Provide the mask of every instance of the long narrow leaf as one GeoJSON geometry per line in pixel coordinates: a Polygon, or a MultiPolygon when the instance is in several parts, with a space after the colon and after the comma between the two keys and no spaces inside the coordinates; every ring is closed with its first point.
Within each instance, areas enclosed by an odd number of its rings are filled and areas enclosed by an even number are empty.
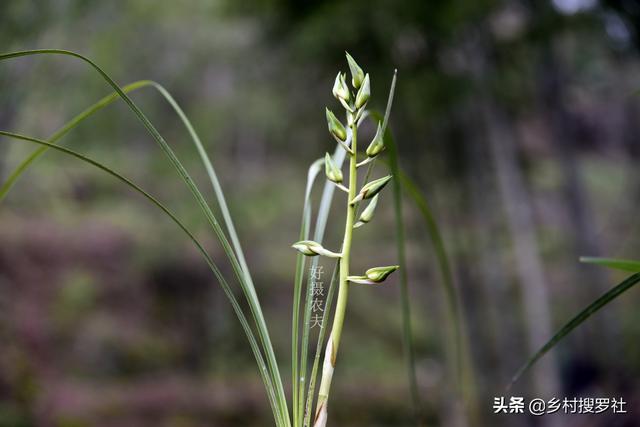
{"type": "MultiPolygon", "coordinates": [[[[198,135],[188,118],[179,105],[167,90],[156,82],[148,80],[135,82],[123,87],[122,91],[127,93],[150,86],[156,89],[169,103],[182,121],[189,133],[196,147],[207,172],[223,216],[225,223],[245,275],[250,275],[239,240],[228,209],[225,198],[215,171],[198,135]]],[[[56,142],[69,132],[91,116],[120,98],[118,92],[113,92],[86,109],[64,125],[50,137],[49,142],[56,142]]],[[[42,145],[29,156],[10,174],[8,179],[0,188],[0,202],[6,196],[17,180],[35,160],[50,148],[42,145]]]]}
{"type": "MultiPolygon", "coordinates": [[[[150,86],[154,88],[163,96],[176,112],[188,131],[197,149],[211,182],[227,228],[242,268],[246,276],[250,274],[229,210],[215,171],[198,135],[187,116],[169,92],[161,85],[156,82],[148,80],[141,80],[122,87],[123,93],[129,93],[142,88],[150,86]]],[[[85,120],[120,98],[118,92],[113,92],[86,109],[64,125],[49,138],[49,142],[54,143],[58,141],[85,120]]],[[[41,146],[33,152],[17,166],[0,188],[0,202],[4,199],[19,177],[42,155],[50,148],[46,146],[41,146]]]]}
{"type": "MultiPolygon", "coordinates": [[[[298,252],[296,260],[296,268],[294,282],[293,313],[292,316],[292,393],[293,423],[294,427],[298,427],[301,421],[300,416],[297,410],[299,395],[298,389],[299,385],[299,343],[300,307],[306,257],[302,254],[298,252]]],[[[323,159],[317,159],[309,168],[305,192],[302,219],[299,240],[307,240],[309,235],[309,228],[311,213],[311,191],[316,178],[321,170],[323,163],[323,159]]]]}
{"type": "MultiPolygon", "coordinates": [[[[462,356],[461,352],[462,342],[461,315],[458,300],[458,295],[457,290],[454,284],[452,272],[442,236],[434,216],[428,203],[417,187],[405,173],[400,172],[399,177],[401,183],[406,192],[413,200],[424,219],[430,239],[436,255],[443,281],[444,290],[450,315],[453,322],[455,350],[456,354],[456,364],[459,373],[462,369],[462,356]]],[[[393,140],[392,135],[390,140],[393,140]]]]}
{"type": "Polygon", "coordinates": [[[619,296],[640,282],[640,273],[635,273],[597,299],[587,307],[580,312],[567,323],[544,345],[521,367],[513,377],[508,387],[509,388],[531,367],[566,336],[595,313],[619,296]]]}
{"type": "Polygon", "coordinates": [[[284,419],[286,427],[290,425],[287,403],[281,378],[267,326],[262,311],[251,277],[242,268],[236,255],[233,251],[226,236],[198,188],[189,174],[167,143],[145,115],[137,106],[122,90],[109,75],[89,59],[75,52],[55,49],[43,49],[37,50],[23,51],[0,55],[1,60],[33,55],[45,55],[49,54],[70,56],[80,59],[88,64],[98,72],[102,77],[123,99],[153,137],[165,154],[193,195],[215,233],[232,265],[235,274],[247,299],[253,317],[256,324],[261,344],[266,354],[269,373],[276,388],[279,413],[279,418],[284,419]]]}
{"type": "Polygon", "coordinates": [[[424,220],[431,243],[435,252],[442,278],[443,291],[446,299],[448,316],[451,322],[453,348],[458,389],[461,396],[465,401],[472,417],[476,416],[477,406],[476,393],[474,383],[475,376],[472,365],[466,356],[468,343],[463,327],[463,316],[460,308],[458,291],[455,285],[449,259],[439,227],[429,204],[418,188],[413,182],[403,171],[399,171],[399,179],[404,189],[416,205],[424,220]]]}
{"type": "MultiPolygon", "coordinates": [[[[117,92],[113,92],[99,100],[66,123],[59,129],[51,135],[47,142],[53,143],[57,142],[85,120],[120,98],[117,92]]],[[[0,188],[0,202],[5,198],[20,176],[42,155],[50,148],[47,146],[41,146],[36,149],[15,168],[9,175],[7,179],[0,188]]],[[[144,81],[138,81],[122,87],[123,93],[129,93],[154,83],[145,79],[144,81]]]]}
{"type": "Polygon", "coordinates": [[[640,272],[640,261],[621,259],[608,258],[592,257],[580,257],[580,262],[591,264],[595,264],[600,265],[619,270],[630,272],[640,272]]]}
{"type": "MultiPolygon", "coordinates": [[[[142,88],[150,86],[156,89],[169,103],[182,121],[189,133],[197,149],[209,177],[235,250],[245,274],[250,274],[244,256],[226,201],[214,169],[198,135],[187,116],[172,96],[162,85],[150,80],[141,80],[122,87],[123,93],[129,93],[142,88]]],[[[120,98],[118,92],[113,92],[86,109],[64,125],[49,138],[49,142],[55,143],[88,118],[120,98]]],[[[50,147],[42,146],[37,149],[22,161],[0,188],[0,202],[5,197],[17,180],[28,168],[34,161],[47,151],[50,147]]]]}
{"type": "MultiPolygon", "coordinates": [[[[154,82],[150,82],[154,86],[173,108],[187,129],[204,165],[222,214],[225,225],[230,236],[234,251],[237,257],[249,291],[248,299],[257,303],[256,309],[258,312],[265,329],[264,334],[267,343],[265,346],[271,347],[270,338],[260,307],[259,302],[248,266],[223,192],[217,175],[209,157],[195,129],[186,115],[179,105],[168,91],[164,87],[154,82]]],[[[281,378],[272,348],[271,349],[271,360],[270,367],[273,377],[278,376],[273,380],[279,384],[280,398],[281,416],[284,420],[283,423],[290,424],[289,416],[286,404],[286,398],[283,393],[281,378]]],[[[266,354],[270,355],[268,349],[266,354]]]]}
{"type": "MultiPolygon", "coordinates": [[[[389,168],[392,175],[397,178],[392,180],[396,236],[396,240],[400,278],[400,290],[402,314],[403,336],[403,344],[411,398],[416,424],[420,426],[421,420],[420,410],[421,406],[415,366],[415,356],[411,320],[411,307],[408,286],[408,278],[406,258],[406,241],[403,217],[401,183],[399,178],[400,174],[397,147],[390,131],[387,127],[389,106],[382,123],[382,128],[389,161],[389,168]]],[[[396,76],[394,73],[390,99],[392,99],[395,86],[396,76]]]]}
{"type": "Polygon", "coordinates": [[[302,426],[306,427],[310,426],[315,391],[315,387],[319,370],[319,364],[322,352],[325,334],[327,329],[327,323],[330,316],[333,299],[336,285],[339,275],[339,263],[336,262],[327,294],[322,319],[318,336],[318,340],[316,344],[316,350],[311,372],[305,406],[304,422],[302,426]]]}
{"type": "MultiPolygon", "coordinates": [[[[396,177],[392,182],[393,187],[395,227],[396,231],[396,243],[400,276],[400,291],[402,315],[403,345],[409,388],[416,425],[420,425],[421,421],[420,410],[421,406],[415,366],[415,354],[411,321],[411,307],[408,286],[408,278],[406,258],[406,240],[403,222],[401,184],[399,179],[400,171],[396,144],[390,132],[387,128],[392,104],[394,96],[397,77],[397,69],[393,77],[384,117],[378,111],[370,111],[371,116],[376,120],[382,122],[381,127],[389,159],[388,164],[391,175],[396,177]]],[[[370,162],[364,182],[367,182],[373,168],[374,162],[370,162]]]]}
{"type": "MultiPolygon", "coordinates": [[[[307,377],[307,370],[312,301],[313,300],[311,278],[309,277],[307,281],[305,296],[302,336],[300,350],[300,357],[298,377],[298,391],[297,406],[294,406],[294,411],[297,411],[297,417],[298,421],[302,420],[304,416],[305,406],[305,396],[307,377]]],[[[319,243],[323,243],[326,226],[335,190],[335,185],[331,182],[326,180],[318,210],[314,230],[314,235],[313,240],[319,243]]],[[[346,156],[346,152],[339,143],[334,150],[333,160],[339,169],[342,165],[346,156]]],[[[311,270],[313,271],[318,268],[319,257],[314,257],[311,263],[311,270]]],[[[351,133],[349,129],[346,142],[347,147],[351,142],[351,133]]]]}
{"type": "Polygon", "coordinates": [[[180,220],[166,207],[159,201],[127,178],[101,163],[79,153],[43,140],[10,132],[0,131],[0,135],[15,139],[19,141],[32,143],[61,152],[91,165],[107,173],[120,181],[143,196],[163,212],[186,234],[202,255],[222,287],[225,294],[229,300],[242,326],[258,364],[260,374],[267,390],[269,401],[278,423],[277,403],[271,378],[266,374],[267,368],[261,352],[252,330],[239,304],[230,287],[217,266],[204,247],[180,220]]]}

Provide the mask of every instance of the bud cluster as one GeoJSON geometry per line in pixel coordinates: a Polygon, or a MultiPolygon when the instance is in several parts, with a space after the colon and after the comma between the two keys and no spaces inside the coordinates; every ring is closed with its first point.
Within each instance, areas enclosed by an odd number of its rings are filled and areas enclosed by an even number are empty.
{"type": "MultiPolygon", "coordinates": [[[[327,415],[327,404],[346,310],[348,289],[351,284],[379,284],[384,282],[388,276],[398,269],[398,265],[369,268],[363,276],[353,276],[349,274],[352,240],[354,230],[372,221],[378,203],[379,195],[392,177],[386,176],[368,182],[369,172],[363,186],[358,190],[358,168],[367,163],[371,163],[368,169],[371,171],[374,159],[384,150],[384,139],[385,125],[378,124],[375,135],[366,150],[366,159],[358,163],[358,126],[368,115],[366,108],[371,94],[370,77],[347,52],[346,57],[351,77],[349,86],[346,73],[338,72],[333,83],[332,93],[344,109],[346,116],[346,125],[327,107],[325,113],[329,132],[341,147],[345,149],[349,157],[348,182],[343,183],[345,178],[340,167],[328,152],[324,158],[325,174],[328,181],[347,193],[345,233],[340,253],[333,252],[324,248],[320,243],[309,240],[299,241],[291,246],[307,257],[320,255],[339,259],[339,286],[332,328],[325,352],[322,375],[314,419],[314,427],[326,427],[327,415]],[[358,217],[359,204],[368,199],[369,203],[358,217]]],[[[387,121],[395,80],[394,75],[384,123],[387,121]]],[[[304,417],[310,417],[310,410],[304,417]]]]}
{"type": "MultiPolygon", "coordinates": [[[[347,119],[347,127],[358,124],[363,117],[371,94],[370,81],[369,74],[364,72],[352,57],[347,53],[346,55],[352,78],[351,81],[352,89],[347,83],[346,73],[342,72],[337,73],[332,90],[332,94],[341,104],[345,110],[347,119]]],[[[355,155],[347,144],[347,131],[345,126],[336,116],[332,111],[327,108],[326,115],[329,132],[351,155],[355,155]]],[[[383,133],[379,123],[376,134],[366,150],[367,157],[371,159],[376,157],[384,148],[383,137],[383,133]]]]}
{"type": "MultiPolygon", "coordinates": [[[[376,133],[365,151],[367,158],[360,163],[356,162],[358,154],[352,147],[350,131],[354,134],[364,115],[371,94],[370,77],[347,52],[346,57],[351,76],[350,86],[347,81],[347,74],[343,72],[337,72],[332,89],[333,96],[340,102],[346,113],[346,127],[328,107],[325,112],[329,132],[334,138],[347,152],[354,159],[358,167],[375,159],[384,149],[384,128],[378,123],[376,133]]],[[[386,176],[367,183],[357,192],[350,192],[349,204],[354,210],[362,200],[371,200],[359,217],[353,228],[358,228],[370,222],[373,218],[378,201],[379,194],[392,177],[386,176]]],[[[348,280],[355,283],[380,283],[399,266],[390,267],[378,267],[367,270],[364,276],[349,276],[348,280]]],[[[329,251],[316,242],[305,240],[296,243],[292,246],[306,256],[312,256],[321,255],[336,258],[341,258],[342,254],[329,251]]],[[[334,161],[329,153],[325,153],[324,161],[326,178],[341,189],[349,193],[349,190],[343,184],[344,177],[341,169],[334,161]]],[[[350,179],[349,186],[356,185],[357,179],[350,179]]]]}

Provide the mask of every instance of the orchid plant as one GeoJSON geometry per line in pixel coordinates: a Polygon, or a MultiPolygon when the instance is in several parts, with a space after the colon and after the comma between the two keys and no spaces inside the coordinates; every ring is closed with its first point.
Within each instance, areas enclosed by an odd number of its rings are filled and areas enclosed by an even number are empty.
{"type": "MultiPolygon", "coordinates": [[[[327,341],[322,368],[322,374],[314,418],[314,427],[324,427],[327,423],[327,411],[329,395],[344,323],[349,291],[349,287],[354,284],[376,285],[384,282],[388,276],[400,267],[396,265],[370,268],[362,275],[352,275],[350,269],[351,250],[353,237],[353,230],[368,223],[372,220],[378,201],[379,194],[392,178],[390,175],[367,182],[358,191],[358,170],[363,166],[372,163],[384,149],[384,126],[379,122],[375,135],[365,151],[365,158],[358,163],[358,126],[365,117],[366,106],[370,97],[370,77],[347,52],[346,56],[351,75],[349,87],[346,73],[339,72],[336,77],[332,92],[345,110],[347,127],[342,123],[330,109],[326,109],[328,128],[330,133],[348,157],[348,183],[344,186],[342,170],[334,161],[329,153],[325,153],[324,164],[326,179],[346,194],[346,218],[342,245],[339,252],[334,252],[324,248],[320,243],[310,240],[299,241],[292,246],[305,256],[322,256],[339,259],[339,288],[331,332],[327,341]],[[366,209],[357,217],[358,208],[364,201],[369,201],[366,209]]],[[[303,422],[308,423],[308,413],[303,422]]],[[[309,396],[313,396],[313,391],[309,390],[309,396]]],[[[370,169],[365,180],[370,176],[370,169]]]]}

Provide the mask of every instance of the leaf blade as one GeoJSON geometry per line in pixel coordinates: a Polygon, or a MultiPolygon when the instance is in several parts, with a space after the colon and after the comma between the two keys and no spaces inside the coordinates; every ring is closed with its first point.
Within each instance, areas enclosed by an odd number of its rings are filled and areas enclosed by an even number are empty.
{"type": "Polygon", "coordinates": [[[533,365],[566,336],[595,313],[612,301],[635,285],[640,281],[640,273],[636,273],[628,277],[619,284],[598,298],[575,316],[568,322],[524,364],[516,373],[507,387],[509,390],[512,385],[520,379],[524,373],[530,369],[533,365]]]}
{"type": "MultiPolygon", "coordinates": [[[[421,405],[415,365],[415,352],[411,320],[411,306],[409,294],[406,255],[406,238],[403,217],[401,183],[399,179],[400,171],[397,148],[391,132],[388,128],[388,122],[394,97],[397,78],[397,70],[394,71],[384,117],[378,111],[372,111],[371,115],[378,123],[382,123],[380,129],[388,155],[388,167],[391,175],[397,178],[392,180],[394,219],[394,224],[396,232],[396,248],[400,270],[400,294],[402,314],[403,347],[410,393],[416,425],[421,425],[421,405]]],[[[365,182],[367,181],[375,162],[372,162],[367,171],[365,182]]]]}
{"type": "MultiPolygon", "coordinates": [[[[299,391],[301,385],[299,380],[300,374],[299,368],[300,356],[300,344],[299,337],[301,297],[304,277],[304,270],[306,263],[306,258],[303,254],[298,253],[296,259],[296,267],[294,279],[293,314],[292,315],[292,393],[293,423],[294,427],[299,427],[301,415],[298,410],[298,399],[302,398],[299,391]]],[[[316,178],[320,172],[323,163],[323,159],[318,159],[309,167],[307,178],[307,182],[304,199],[303,212],[299,237],[300,240],[307,240],[309,236],[309,228],[311,212],[311,191],[316,178]]]]}
{"type": "Polygon", "coordinates": [[[329,287],[328,291],[317,343],[316,344],[316,349],[310,377],[307,397],[305,406],[303,426],[309,426],[311,421],[311,416],[313,408],[313,403],[316,383],[319,370],[319,364],[324,342],[324,339],[327,327],[327,322],[330,316],[332,303],[333,301],[339,270],[339,262],[336,262],[329,287]]]}
{"type": "Polygon", "coordinates": [[[204,247],[180,220],[165,206],[153,196],[127,178],[108,167],[88,157],[67,148],[59,146],[43,140],[15,133],[0,130],[0,135],[18,140],[37,144],[48,149],[52,149],[76,158],[95,167],[112,176],[143,196],[168,216],[189,238],[203,256],[209,267],[217,278],[232,306],[242,326],[258,364],[260,374],[266,388],[270,404],[275,411],[276,403],[273,385],[271,383],[271,378],[264,374],[267,368],[256,340],[242,309],[226,280],[217,266],[204,247]]]}
{"type": "Polygon", "coordinates": [[[629,272],[640,272],[640,261],[612,258],[590,257],[580,257],[579,259],[581,263],[594,264],[604,266],[614,269],[629,272]]]}
{"type": "Polygon", "coordinates": [[[258,332],[259,339],[267,358],[269,373],[276,387],[279,412],[277,417],[284,421],[277,423],[280,425],[291,426],[286,398],[282,381],[266,321],[250,275],[242,269],[237,257],[217,220],[194,181],[165,140],[148,118],[122,90],[118,84],[101,68],[89,58],[72,51],[57,49],[36,49],[9,53],[0,55],[0,61],[15,58],[36,55],[64,55],[77,58],[89,65],[113,88],[137,117],[158,144],[180,177],[192,194],[217,237],[226,255],[230,262],[247,300],[258,332]]]}
{"type": "MultiPolygon", "coordinates": [[[[78,114],[56,131],[49,137],[48,142],[55,143],[61,139],[85,120],[120,98],[117,92],[112,92],[78,114]]],[[[7,179],[0,187],[0,203],[4,200],[17,181],[37,159],[51,148],[47,146],[41,146],[36,149],[26,158],[9,174],[7,179]]],[[[146,80],[141,80],[122,87],[123,92],[128,93],[149,85],[153,82],[146,80]]]]}

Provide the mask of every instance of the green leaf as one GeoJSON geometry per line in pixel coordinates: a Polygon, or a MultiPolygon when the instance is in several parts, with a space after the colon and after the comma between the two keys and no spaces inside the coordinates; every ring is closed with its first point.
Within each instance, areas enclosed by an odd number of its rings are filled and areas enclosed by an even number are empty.
{"type": "Polygon", "coordinates": [[[243,292],[248,302],[257,329],[261,344],[266,355],[269,373],[276,388],[276,396],[278,404],[278,412],[276,416],[276,424],[287,426],[291,424],[282,380],[266,323],[249,271],[243,268],[218,222],[192,178],[161,135],[146,116],[107,73],[91,60],[75,52],[56,49],[41,49],[37,50],[21,51],[0,55],[0,61],[19,57],[35,55],[64,55],[78,58],[91,66],[118,94],[135,114],[156,141],[191,192],[221,244],[232,265],[234,272],[240,283],[243,292]]]}
{"type": "MultiPolygon", "coordinates": [[[[300,308],[306,258],[303,254],[299,253],[296,259],[296,266],[294,282],[292,326],[292,395],[293,423],[294,427],[299,427],[301,415],[298,410],[298,399],[302,398],[299,394],[299,363],[300,359],[299,350],[299,342],[300,308]]],[[[311,210],[311,191],[316,178],[321,170],[323,163],[323,159],[317,159],[309,168],[304,199],[303,213],[299,239],[306,240],[309,238],[309,229],[311,210]]]]}
{"type": "Polygon", "coordinates": [[[8,137],[24,142],[34,143],[48,149],[52,149],[76,158],[97,168],[112,176],[140,194],[152,203],[169,217],[190,239],[202,255],[222,287],[233,308],[235,313],[239,320],[248,339],[258,365],[260,374],[265,386],[272,409],[277,414],[275,390],[270,377],[266,375],[267,369],[262,353],[247,319],[230,287],[217,266],[204,247],[180,220],[166,207],[154,197],[138,186],[127,178],[108,167],[86,156],[71,150],[39,139],[0,130],[0,135],[8,137]]]}
{"type": "Polygon", "coordinates": [[[630,272],[640,272],[640,261],[621,259],[608,258],[592,257],[580,257],[580,262],[584,263],[601,265],[615,269],[630,272]]]}
{"type": "MultiPolygon", "coordinates": [[[[51,135],[47,142],[55,143],[87,119],[120,98],[117,92],[114,92],[104,97],[66,123],[59,129],[51,135]]],[[[5,198],[20,176],[25,173],[29,166],[50,148],[47,146],[40,146],[35,150],[16,167],[9,175],[7,179],[0,188],[0,203],[5,198]]],[[[128,93],[147,86],[155,84],[153,82],[145,80],[132,83],[121,88],[123,92],[128,93]]]]}
{"type": "MultiPolygon", "coordinates": [[[[398,263],[400,267],[400,291],[402,314],[403,338],[403,344],[413,410],[417,425],[421,425],[421,404],[415,365],[415,352],[413,340],[413,329],[411,323],[411,299],[409,295],[408,274],[408,270],[406,260],[406,237],[404,225],[402,203],[401,181],[397,178],[392,181],[396,242],[398,257],[398,263]]],[[[397,156],[397,148],[389,130],[386,130],[389,164],[390,173],[397,177],[400,172],[399,162],[397,156]]],[[[384,136],[385,130],[382,130],[384,136]]]]}
{"type": "MultiPolygon", "coordinates": [[[[415,183],[397,166],[391,167],[397,160],[397,150],[394,138],[390,130],[386,129],[384,133],[384,141],[389,153],[389,159],[388,164],[391,172],[396,178],[393,182],[399,185],[415,203],[424,220],[431,243],[435,253],[442,278],[443,291],[447,302],[447,312],[452,324],[452,342],[454,343],[455,365],[458,376],[458,385],[460,392],[468,396],[467,400],[476,399],[473,395],[473,372],[472,367],[465,358],[466,339],[464,334],[462,313],[460,309],[458,292],[454,282],[451,265],[440,229],[429,204],[415,183]]],[[[401,205],[398,212],[398,205],[401,201],[396,201],[396,216],[402,216],[401,205]]],[[[401,276],[406,269],[400,260],[401,276]]],[[[372,111],[371,115],[379,120],[379,113],[372,111]]],[[[403,236],[403,233],[399,233],[397,229],[396,236],[403,236]]],[[[406,245],[401,241],[402,246],[406,245]]]]}
{"type": "MultiPolygon", "coordinates": [[[[123,93],[128,93],[146,87],[153,87],[163,96],[172,107],[182,121],[189,133],[193,142],[196,147],[207,172],[229,233],[236,253],[244,273],[250,275],[240,243],[227,206],[226,201],[214,169],[197,133],[181,108],[167,90],[158,83],[148,80],[144,80],[132,83],[122,88],[123,93]]],[[[55,142],[59,140],[89,117],[98,112],[120,98],[118,92],[113,92],[86,109],[64,125],[50,137],[49,142],[55,142]]],[[[51,147],[41,146],[29,155],[26,159],[22,161],[0,188],[0,202],[6,196],[20,176],[42,155],[51,147]]]]}
{"type": "MultiPolygon", "coordinates": [[[[403,351],[405,358],[409,388],[416,425],[421,425],[421,405],[415,365],[415,353],[411,320],[411,306],[408,285],[408,272],[406,258],[406,237],[403,218],[401,183],[398,179],[394,179],[392,183],[393,189],[396,244],[400,269],[400,289],[402,316],[403,340],[403,351]]],[[[391,174],[399,177],[400,169],[396,146],[390,131],[387,127],[394,96],[398,70],[394,70],[393,76],[384,117],[378,111],[370,111],[371,116],[379,123],[374,141],[379,137],[379,145],[384,146],[384,141],[389,140],[388,151],[389,160],[388,165],[391,174]]],[[[365,182],[367,181],[375,162],[375,157],[373,162],[369,165],[365,182]]]]}
{"type": "Polygon", "coordinates": [[[595,313],[612,301],[635,285],[640,281],[640,273],[637,273],[625,279],[625,280],[604,294],[580,312],[567,323],[545,344],[521,367],[513,377],[508,387],[509,388],[529,369],[550,350],[566,336],[595,313]]]}
{"type": "MultiPolygon", "coordinates": [[[[244,255],[225,198],[215,171],[197,133],[186,115],[176,101],[165,88],[156,82],[148,80],[142,80],[130,84],[122,88],[123,93],[129,93],[147,87],[151,87],[157,90],[167,101],[172,107],[183,123],[188,131],[205,167],[222,213],[225,223],[241,265],[244,271],[249,274],[244,255]]],[[[120,98],[118,92],[113,92],[86,109],[64,125],[49,138],[49,142],[55,143],[88,118],[120,98]]],[[[28,168],[32,163],[50,148],[46,146],[41,146],[33,152],[10,174],[8,179],[0,188],[0,202],[5,197],[17,180],[28,168]]]]}
{"type": "MultiPolygon", "coordinates": [[[[306,400],[313,399],[313,392],[311,388],[305,388],[307,373],[309,343],[313,295],[312,290],[312,278],[308,277],[306,287],[304,308],[303,325],[300,358],[300,367],[299,374],[297,378],[298,386],[298,398],[297,402],[298,406],[293,409],[298,411],[298,419],[304,423],[305,417],[305,394],[307,395],[306,400]]],[[[314,230],[314,241],[322,243],[328,217],[334,194],[335,186],[329,182],[326,182],[319,207],[314,230]]],[[[344,159],[346,152],[338,144],[332,158],[334,165],[338,168],[340,168],[344,159]]],[[[318,268],[319,262],[319,257],[315,257],[311,262],[311,270],[318,268]]],[[[313,375],[309,380],[309,386],[316,381],[313,375]]],[[[330,306],[331,302],[329,296],[324,304],[330,306]]],[[[347,136],[346,144],[350,144],[351,134],[347,136]]],[[[321,346],[324,334],[318,337],[321,346]]]]}
{"type": "Polygon", "coordinates": [[[339,275],[339,262],[336,262],[332,275],[325,303],[323,315],[317,342],[316,345],[316,349],[310,377],[304,415],[304,421],[303,426],[310,426],[311,418],[313,411],[313,402],[316,382],[319,370],[319,364],[324,343],[325,334],[328,327],[327,323],[330,315],[335,290],[339,275]]]}

